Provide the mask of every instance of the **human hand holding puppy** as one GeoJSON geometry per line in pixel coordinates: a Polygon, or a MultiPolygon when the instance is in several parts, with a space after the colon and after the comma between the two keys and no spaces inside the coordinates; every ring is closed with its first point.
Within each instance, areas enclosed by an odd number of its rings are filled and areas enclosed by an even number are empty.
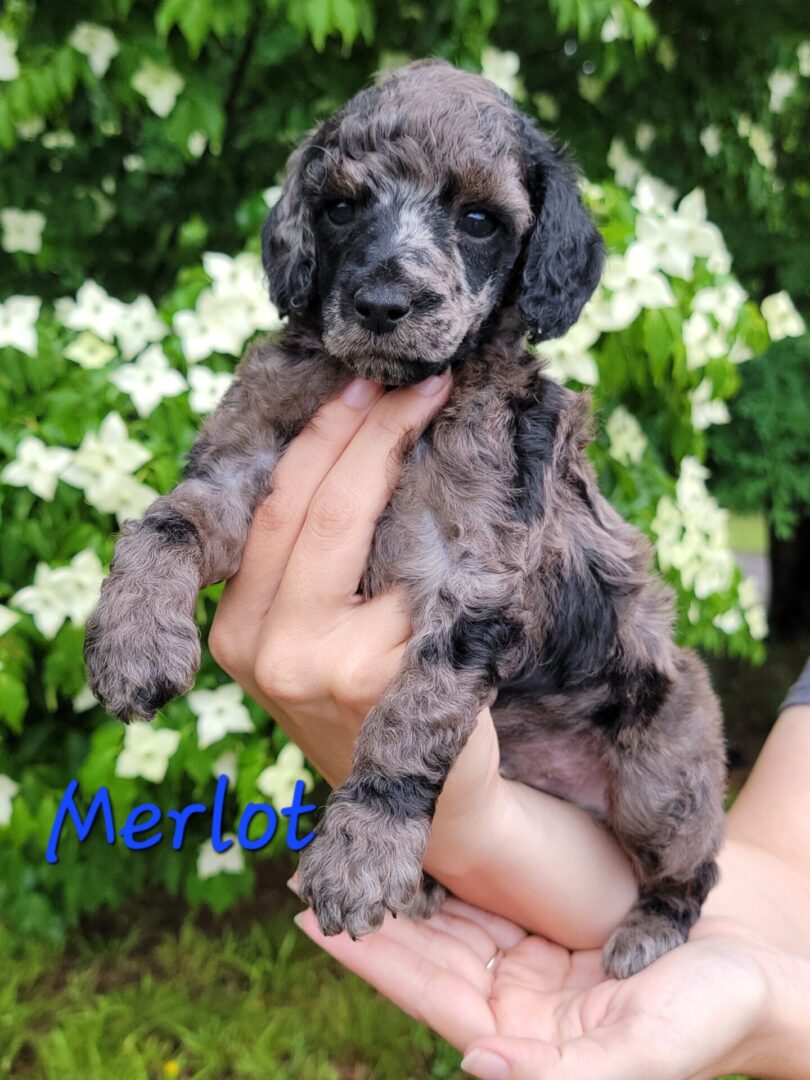
{"type": "MultiPolygon", "coordinates": [[[[359,379],[321,409],[291,445],[277,471],[274,489],[254,518],[240,572],[226,585],[208,641],[216,661],[268,710],[332,785],[338,786],[350,773],[353,744],[365,716],[393,679],[412,628],[395,591],[365,601],[355,593],[366,562],[375,524],[395,484],[399,452],[411,434],[419,433],[446,401],[451,380],[446,375],[384,395],[377,384],[359,379]]],[[[497,740],[489,710],[484,710],[438,801],[425,868],[458,895],[503,914],[570,947],[599,947],[632,903],[636,891],[629,865],[605,830],[580,808],[499,776],[497,740]]]]}

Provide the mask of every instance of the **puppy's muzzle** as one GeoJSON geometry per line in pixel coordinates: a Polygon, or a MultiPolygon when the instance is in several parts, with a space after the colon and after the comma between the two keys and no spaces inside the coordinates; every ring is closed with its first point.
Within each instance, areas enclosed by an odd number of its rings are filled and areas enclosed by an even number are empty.
{"type": "Polygon", "coordinates": [[[375,334],[385,334],[394,330],[407,316],[411,309],[410,299],[402,290],[388,284],[379,283],[360,287],[354,294],[354,306],[363,328],[375,334]]]}

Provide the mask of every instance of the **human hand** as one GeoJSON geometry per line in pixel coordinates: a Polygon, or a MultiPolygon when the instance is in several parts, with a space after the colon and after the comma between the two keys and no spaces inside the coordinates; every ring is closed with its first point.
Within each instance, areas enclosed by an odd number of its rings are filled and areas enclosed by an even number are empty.
{"type": "MultiPolygon", "coordinates": [[[[774,1008],[774,989],[780,982],[795,993],[801,990],[790,967],[801,963],[755,940],[745,925],[722,917],[701,920],[686,943],[625,982],[605,978],[598,949],[573,953],[542,938],[529,935],[508,921],[452,899],[429,921],[387,918],[381,931],[357,943],[345,936],[323,937],[309,909],[295,919],[311,939],[417,1019],[431,1027],[465,1054],[463,1068],[482,1080],[704,1080],[734,1071],[783,1076],[805,1076],[807,1072],[771,1071],[783,1037],[774,1008]]],[[[807,981],[807,971],[800,970],[795,977],[807,981]]]]}

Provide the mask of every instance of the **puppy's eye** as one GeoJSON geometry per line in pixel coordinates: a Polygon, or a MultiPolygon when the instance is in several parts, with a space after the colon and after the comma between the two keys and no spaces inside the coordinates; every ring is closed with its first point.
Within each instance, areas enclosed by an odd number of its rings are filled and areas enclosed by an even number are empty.
{"type": "Polygon", "coordinates": [[[491,213],[479,208],[474,208],[464,212],[460,220],[460,228],[469,235],[476,238],[486,238],[492,236],[498,227],[498,221],[491,213]]]}
{"type": "Polygon", "coordinates": [[[355,209],[353,205],[346,200],[340,200],[326,205],[326,213],[328,218],[334,225],[341,226],[347,225],[353,220],[355,209]]]}

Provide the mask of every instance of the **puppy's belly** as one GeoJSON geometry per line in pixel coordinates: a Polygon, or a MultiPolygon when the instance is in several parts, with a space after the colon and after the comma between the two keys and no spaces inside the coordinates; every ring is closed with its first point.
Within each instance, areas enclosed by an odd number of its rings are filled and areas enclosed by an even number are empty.
{"type": "Polygon", "coordinates": [[[519,740],[501,739],[500,773],[506,778],[514,779],[574,803],[597,815],[604,815],[607,808],[607,773],[601,759],[601,740],[597,733],[545,730],[532,738],[519,740]]]}

